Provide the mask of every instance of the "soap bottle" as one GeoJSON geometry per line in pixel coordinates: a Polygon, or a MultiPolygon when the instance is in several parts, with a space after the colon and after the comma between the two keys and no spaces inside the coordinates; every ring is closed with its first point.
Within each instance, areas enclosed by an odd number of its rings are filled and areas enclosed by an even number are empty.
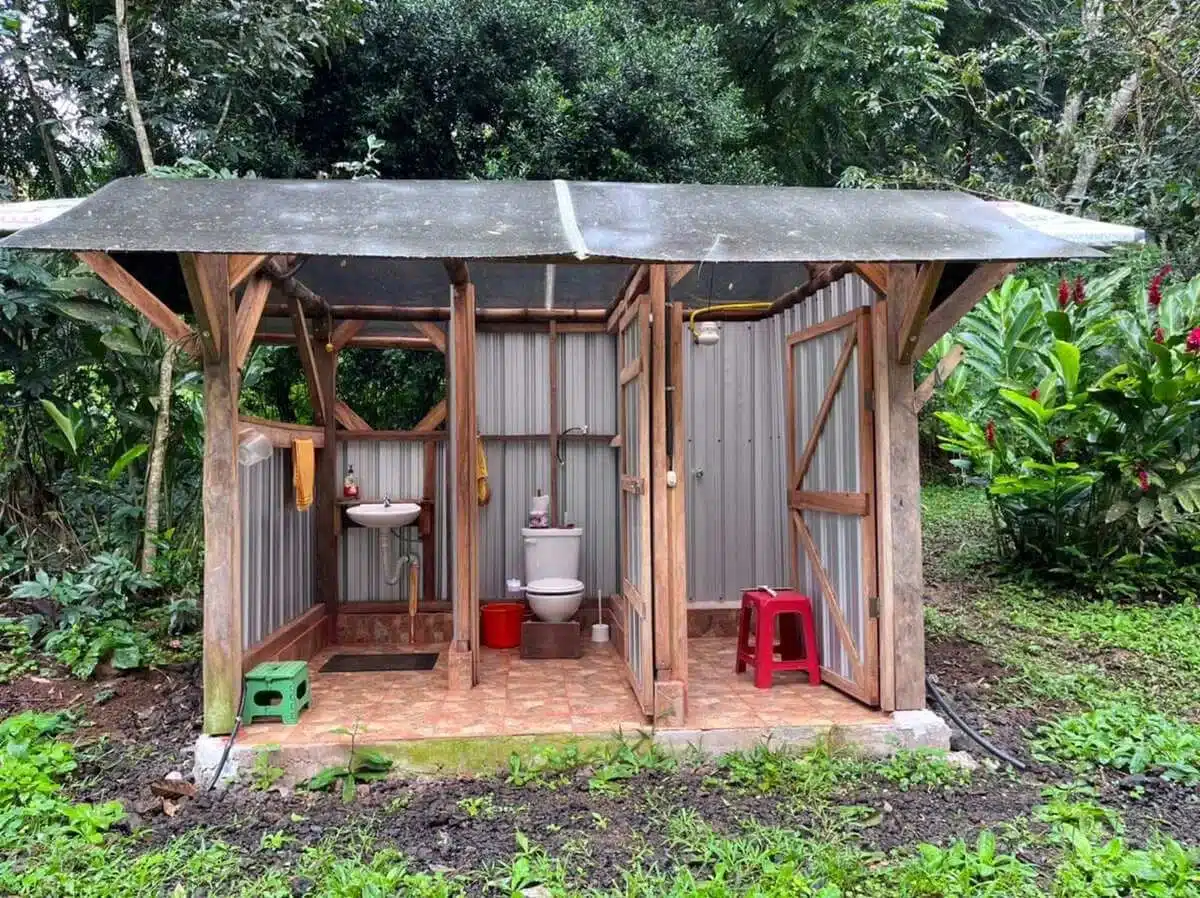
{"type": "Polygon", "coordinates": [[[352,464],[347,469],[344,479],[343,488],[343,494],[345,498],[358,498],[359,494],[358,482],[352,464]]]}

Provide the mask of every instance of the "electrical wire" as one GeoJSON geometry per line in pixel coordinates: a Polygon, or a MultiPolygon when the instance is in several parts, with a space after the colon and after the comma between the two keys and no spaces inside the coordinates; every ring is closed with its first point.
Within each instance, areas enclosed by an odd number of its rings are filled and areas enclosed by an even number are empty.
{"type": "Polygon", "coordinates": [[[206,791],[212,791],[219,780],[239,731],[242,722],[246,693],[245,687],[243,688],[233,728],[213,777],[206,791]]]}
{"type": "Polygon", "coordinates": [[[944,696],[927,674],[925,681],[927,692],[936,705],[940,707],[963,732],[969,738],[990,754],[1003,761],[1020,771],[1026,771],[1029,766],[992,744],[964,721],[947,702],[944,696]]]}

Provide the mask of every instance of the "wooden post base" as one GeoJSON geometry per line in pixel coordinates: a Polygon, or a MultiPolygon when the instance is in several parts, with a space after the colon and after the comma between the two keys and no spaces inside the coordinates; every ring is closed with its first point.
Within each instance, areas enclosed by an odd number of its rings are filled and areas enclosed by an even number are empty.
{"type": "Polygon", "coordinates": [[[455,644],[450,647],[447,652],[448,689],[452,692],[468,691],[474,687],[474,668],[472,654],[468,646],[455,644]]]}
{"type": "Polygon", "coordinates": [[[578,621],[557,622],[525,621],[522,625],[520,652],[522,659],[576,659],[581,657],[581,627],[578,621]]]}
{"type": "Polygon", "coordinates": [[[686,683],[678,680],[656,681],[654,685],[654,725],[659,726],[681,726],[685,723],[686,711],[686,683]]]}

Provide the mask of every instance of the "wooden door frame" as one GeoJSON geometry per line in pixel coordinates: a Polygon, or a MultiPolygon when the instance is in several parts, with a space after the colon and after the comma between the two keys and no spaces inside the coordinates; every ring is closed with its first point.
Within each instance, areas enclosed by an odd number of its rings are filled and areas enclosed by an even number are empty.
{"type": "Polygon", "coordinates": [[[829,683],[869,704],[880,703],[879,615],[871,606],[878,594],[875,452],[875,428],[873,402],[873,349],[870,308],[864,307],[831,318],[787,336],[785,362],[788,469],[786,504],[791,546],[792,582],[800,584],[800,552],[804,552],[826,595],[835,599],[827,603],[834,628],[850,660],[854,675],[850,680],[823,666],[822,675],[829,683]],[[861,518],[863,601],[868,603],[865,645],[855,646],[846,620],[815,543],[802,515],[805,509],[861,518]],[[853,358],[859,380],[859,492],[853,493],[801,489],[853,358]],[[797,451],[796,355],[798,346],[818,337],[848,330],[802,453],[797,451]]]}

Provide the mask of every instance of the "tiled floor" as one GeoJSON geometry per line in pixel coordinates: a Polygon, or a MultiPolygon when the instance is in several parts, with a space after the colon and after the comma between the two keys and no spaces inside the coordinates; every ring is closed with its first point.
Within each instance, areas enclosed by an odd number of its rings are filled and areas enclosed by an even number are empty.
{"type": "MultiPolygon", "coordinates": [[[[480,685],[466,693],[448,692],[443,652],[432,672],[319,673],[320,667],[334,653],[399,652],[405,647],[341,646],[324,650],[309,662],[313,702],[296,726],[262,722],[247,727],[239,741],[249,745],[277,744],[284,745],[317,744],[345,741],[331,730],[360,724],[368,741],[377,742],[424,738],[556,734],[610,734],[619,730],[630,731],[648,726],[625,679],[622,663],[610,646],[585,643],[582,659],[522,661],[517,650],[500,651],[485,649],[481,658],[480,685]]],[[[438,647],[418,647],[417,651],[434,651],[438,647]]]]}
{"type": "Polygon", "coordinates": [[[740,675],[733,674],[736,644],[734,638],[713,638],[689,639],[689,688],[688,717],[681,729],[769,729],[779,727],[871,724],[887,722],[890,716],[870,709],[829,686],[811,687],[803,671],[776,672],[772,689],[757,689],[753,684],[753,668],[740,675]]]}
{"type": "MultiPolygon", "coordinates": [[[[331,730],[360,723],[367,741],[553,734],[595,735],[649,728],[625,677],[623,663],[610,646],[585,643],[582,659],[524,661],[517,651],[483,650],[479,686],[467,693],[448,692],[443,653],[432,672],[321,673],[320,668],[332,653],[399,652],[405,647],[342,646],[326,649],[310,661],[313,703],[296,726],[262,722],[243,729],[242,744],[318,745],[345,741],[331,730]]],[[[685,730],[743,729],[768,730],[778,727],[868,724],[885,722],[889,716],[866,708],[828,686],[811,687],[801,672],[778,673],[773,688],[760,691],[753,686],[753,672],[734,675],[734,639],[702,638],[689,641],[689,710],[685,730]]],[[[417,651],[434,651],[437,647],[418,647],[417,651]]]]}

